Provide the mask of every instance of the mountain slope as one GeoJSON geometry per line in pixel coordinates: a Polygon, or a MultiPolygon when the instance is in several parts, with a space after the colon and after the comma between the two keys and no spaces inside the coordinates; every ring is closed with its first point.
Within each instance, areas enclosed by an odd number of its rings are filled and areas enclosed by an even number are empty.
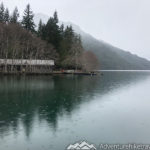
{"type": "MultiPolygon", "coordinates": [[[[75,32],[81,35],[83,46],[85,50],[89,50],[95,53],[100,63],[100,69],[107,70],[150,70],[150,61],[147,60],[131,53],[118,48],[111,45],[100,40],[98,40],[91,36],[91,35],[84,32],[76,25],[69,22],[64,22],[65,26],[70,25],[72,25],[75,32]]],[[[43,18],[44,18],[44,20],[43,22],[45,22],[46,18],[47,17],[47,21],[49,17],[45,16],[41,15],[41,18],[39,14],[36,17],[35,15],[36,21],[43,18]]]]}
{"type": "MultiPolygon", "coordinates": [[[[73,24],[72,25],[75,31],[76,32],[80,34],[82,38],[83,47],[87,50],[89,50],[95,53],[98,58],[100,63],[101,69],[108,70],[145,70],[149,70],[150,68],[150,61],[147,60],[131,53],[118,48],[111,45],[100,40],[98,40],[91,36],[91,35],[84,32],[77,26],[73,24]]],[[[68,24],[70,24],[69,22],[68,24]]]]}

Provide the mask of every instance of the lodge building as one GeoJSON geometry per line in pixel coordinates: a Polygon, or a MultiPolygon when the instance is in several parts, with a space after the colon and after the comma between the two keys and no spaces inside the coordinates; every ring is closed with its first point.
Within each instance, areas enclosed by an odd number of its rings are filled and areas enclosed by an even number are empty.
{"type": "Polygon", "coordinates": [[[3,73],[51,73],[53,69],[54,65],[54,60],[41,60],[37,59],[39,60],[27,59],[0,59],[0,72],[3,73]]]}

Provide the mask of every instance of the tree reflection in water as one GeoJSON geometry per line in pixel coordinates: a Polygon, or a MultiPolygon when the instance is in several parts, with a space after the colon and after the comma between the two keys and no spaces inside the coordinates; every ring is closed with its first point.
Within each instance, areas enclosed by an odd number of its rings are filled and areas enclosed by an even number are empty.
{"type": "Polygon", "coordinates": [[[102,96],[113,90],[117,89],[132,83],[133,85],[137,81],[149,76],[149,73],[144,73],[146,72],[141,73],[135,72],[130,73],[128,72],[107,72],[102,76],[67,76],[60,75],[62,76],[1,76],[0,81],[0,137],[8,135],[13,131],[16,136],[20,130],[24,130],[27,137],[29,138],[32,132],[35,119],[38,118],[38,122],[46,121],[51,128],[53,128],[54,133],[57,129],[57,122],[58,118],[64,115],[70,116],[73,112],[75,110],[79,108],[81,104],[85,102],[92,101],[92,97],[98,94],[102,96]]]}

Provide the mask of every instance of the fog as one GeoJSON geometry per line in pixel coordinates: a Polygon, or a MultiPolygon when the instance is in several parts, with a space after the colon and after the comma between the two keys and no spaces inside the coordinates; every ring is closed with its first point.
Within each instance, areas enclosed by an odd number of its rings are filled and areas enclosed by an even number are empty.
{"type": "Polygon", "coordinates": [[[29,4],[30,2],[32,10],[36,13],[40,13],[45,14],[51,16],[56,9],[59,15],[60,20],[67,22],[68,21],[72,22],[80,26],[85,32],[89,33],[98,39],[103,40],[113,45],[123,49],[139,55],[146,58],[150,60],[150,46],[149,42],[150,38],[150,10],[149,8],[150,4],[150,0],[45,0],[41,1],[37,0],[0,0],[6,6],[12,11],[16,5],[21,13],[21,15],[28,2],[29,4]]]}

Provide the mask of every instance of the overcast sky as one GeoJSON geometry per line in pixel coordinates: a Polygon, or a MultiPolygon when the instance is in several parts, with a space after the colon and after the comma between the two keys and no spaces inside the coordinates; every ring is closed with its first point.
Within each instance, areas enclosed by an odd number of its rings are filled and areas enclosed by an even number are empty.
{"type": "Polygon", "coordinates": [[[32,10],[36,13],[42,13],[51,16],[56,9],[59,15],[60,20],[65,21],[69,21],[74,23],[80,26],[85,32],[89,33],[98,39],[101,39],[113,45],[123,49],[139,55],[140,56],[150,59],[150,0],[0,0],[6,6],[12,11],[16,5],[21,13],[22,13],[27,4],[30,3],[32,10]]]}

